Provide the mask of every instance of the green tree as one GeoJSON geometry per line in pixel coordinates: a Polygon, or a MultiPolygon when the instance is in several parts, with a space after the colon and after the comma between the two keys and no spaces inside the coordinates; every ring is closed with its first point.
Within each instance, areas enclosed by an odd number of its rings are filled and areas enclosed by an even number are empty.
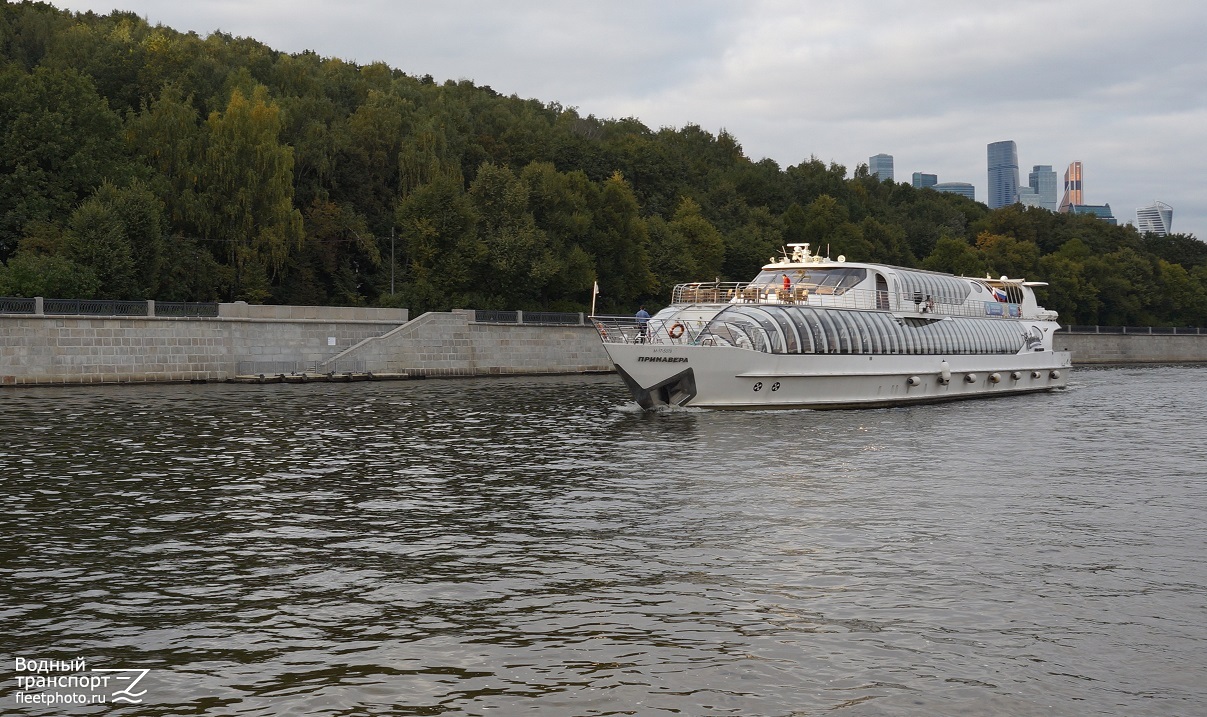
{"type": "Polygon", "coordinates": [[[860,223],[860,232],[864,238],[872,247],[872,254],[862,260],[869,261],[877,261],[900,266],[914,266],[917,262],[910,249],[905,232],[900,226],[887,224],[871,217],[865,217],[860,223]]]}
{"type": "Polygon", "coordinates": [[[140,112],[129,117],[126,128],[127,145],[161,177],[160,195],[163,199],[169,220],[182,226],[194,216],[201,214],[196,208],[198,163],[203,149],[203,136],[197,112],[190,99],[183,97],[181,89],[176,84],[167,84],[157,98],[149,104],[144,103],[140,112]]]}
{"type": "MultiPolygon", "coordinates": [[[[109,182],[103,183],[85,204],[95,203],[104,208],[103,216],[114,219],[122,236],[120,247],[127,248],[134,265],[126,292],[127,298],[154,298],[157,294],[164,257],[164,239],[166,228],[163,205],[143,182],[136,180],[122,189],[109,182]]],[[[90,232],[87,222],[73,215],[71,225],[77,236],[90,232]]],[[[97,268],[98,276],[104,277],[107,273],[97,268]]]]}
{"type": "Polygon", "coordinates": [[[542,300],[550,309],[577,310],[587,307],[596,273],[593,257],[584,249],[592,223],[592,216],[589,207],[593,190],[590,182],[583,172],[560,173],[553,164],[546,162],[532,162],[523,169],[519,177],[528,189],[528,206],[537,228],[545,234],[551,252],[562,260],[562,269],[546,283],[542,300]]]}
{"type": "Polygon", "coordinates": [[[39,67],[27,75],[10,65],[0,68],[0,260],[12,254],[26,224],[32,221],[62,221],[75,206],[105,179],[125,176],[129,170],[122,148],[119,119],[96,93],[89,79],[72,69],[55,70],[39,67]]]}
{"type": "Polygon", "coordinates": [[[72,214],[65,237],[67,257],[76,264],[91,269],[98,281],[98,294],[104,298],[133,299],[140,295],[134,255],[122,218],[114,205],[100,197],[94,196],[81,204],[72,214]]]}
{"type": "Polygon", "coordinates": [[[1039,266],[1040,251],[1033,241],[1019,240],[1011,236],[983,232],[977,236],[977,247],[984,257],[989,272],[996,276],[1006,275],[1012,278],[1025,278],[1035,276],[1039,266]]]}
{"type": "Polygon", "coordinates": [[[563,270],[563,261],[553,250],[546,234],[536,226],[535,220],[528,207],[528,185],[515,176],[507,167],[487,163],[480,166],[470,191],[478,219],[478,232],[487,252],[487,274],[479,289],[485,292],[481,300],[485,302],[499,301],[505,305],[521,308],[539,308],[539,301],[553,277],[563,270]]]}
{"type": "Polygon", "coordinates": [[[1154,298],[1151,309],[1163,324],[1174,326],[1207,326],[1207,288],[1180,264],[1170,262],[1157,258],[1156,263],[1154,298]]]}
{"type": "Polygon", "coordinates": [[[407,281],[400,293],[408,306],[418,313],[464,307],[473,290],[487,250],[475,233],[476,217],[471,203],[462,190],[460,182],[451,176],[438,173],[430,183],[419,186],[399,203],[396,220],[407,267],[407,281]]]}
{"type": "Polygon", "coordinates": [[[821,195],[811,202],[804,212],[805,220],[800,232],[801,239],[805,242],[810,243],[814,251],[824,248],[827,242],[832,242],[840,227],[849,220],[849,214],[847,208],[831,195],[821,195]]]}
{"type": "Polygon", "coordinates": [[[962,239],[947,236],[943,236],[938,239],[932,252],[922,263],[923,268],[928,270],[951,273],[960,276],[981,276],[985,271],[984,259],[975,249],[962,239]]]}
{"type": "Polygon", "coordinates": [[[1093,325],[1097,323],[1101,304],[1097,287],[1086,274],[1084,266],[1077,260],[1061,253],[1053,253],[1040,258],[1040,275],[1048,282],[1048,286],[1037,289],[1038,297],[1041,304],[1047,308],[1058,312],[1062,323],[1070,324],[1093,325]]]}
{"type": "Polygon", "coordinates": [[[732,281],[747,281],[757,275],[763,265],[773,256],[779,253],[785,243],[791,243],[785,235],[784,222],[765,207],[759,207],[749,211],[745,225],[725,234],[725,260],[722,273],[723,278],[732,281]]]}
{"type": "Polygon", "coordinates": [[[193,238],[172,235],[165,240],[164,260],[160,271],[159,284],[156,299],[167,301],[220,301],[231,295],[234,281],[232,268],[219,263],[210,251],[193,238]]]}
{"type": "Polygon", "coordinates": [[[695,275],[694,282],[721,276],[725,252],[724,240],[719,231],[702,216],[700,205],[689,198],[682,198],[670,223],[671,231],[681,237],[687,253],[685,258],[695,275]]]}
{"type": "Polygon", "coordinates": [[[649,296],[654,286],[654,278],[650,270],[646,252],[647,232],[645,224],[639,216],[639,207],[631,189],[620,174],[616,173],[605,181],[592,207],[593,220],[586,250],[594,256],[601,293],[601,306],[612,312],[623,311],[627,313],[643,298],[649,296]]]}
{"type": "Polygon", "coordinates": [[[22,249],[5,264],[0,264],[0,296],[63,298],[94,298],[99,288],[99,283],[91,270],[77,264],[62,254],[45,254],[30,250],[22,249]]]}
{"type": "Polygon", "coordinates": [[[1132,326],[1149,325],[1155,320],[1148,307],[1153,298],[1154,270],[1152,263],[1133,249],[1123,247],[1113,252],[1100,256],[1092,256],[1084,263],[1087,276],[1099,291],[1100,308],[1095,324],[1132,326]]]}
{"type": "Polygon", "coordinates": [[[401,154],[408,137],[412,137],[411,118],[414,110],[407,101],[396,93],[370,90],[366,99],[343,123],[335,172],[333,179],[338,187],[336,198],[344,202],[353,201],[373,226],[383,230],[390,225],[397,200],[404,190],[401,174],[401,154]]]}
{"type": "Polygon", "coordinates": [[[349,205],[315,198],[306,209],[304,220],[306,230],[302,246],[290,255],[277,278],[273,290],[273,299],[282,303],[305,305],[334,303],[338,305],[361,305],[380,292],[382,287],[373,286],[373,271],[382,265],[382,259],[377,242],[365,218],[349,205]]]}
{"type": "Polygon", "coordinates": [[[221,244],[234,271],[234,290],[236,298],[259,300],[267,297],[264,272],[280,270],[292,249],[299,247],[303,234],[302,215],[292,204],[292,149],[278,141],[281,124],[279,109],[269,102],[266,89],[260,86],[249,99],[238,90],[233,91],[225,112],[211,114],[207,122],[206,145],[198,183],[200,190],[196,222],[206,240],[221,244]]]}

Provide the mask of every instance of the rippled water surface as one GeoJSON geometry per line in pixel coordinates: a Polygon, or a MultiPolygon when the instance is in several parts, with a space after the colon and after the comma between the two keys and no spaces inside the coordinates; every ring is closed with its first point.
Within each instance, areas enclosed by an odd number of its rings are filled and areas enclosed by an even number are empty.
{"type": "MultiPolygon", "coordinates": [[[[1065,393],[910,408],[844,412],[638,412],[616,376],[424,381],[362,384],[156,386],[0,390],[1,618],[9,649],[0,713],[56,714],[66,709],[16,705],[15,658],[84,658],[92,668],[149,668],[142,705],[122,714],[307,715],[811,715],[834,711],[848,715],[1195,715],[1207,710],[1207,367],[1078,369],[1065,393]]],[[[71,708],[81,714],[118,709],[106,705],[71,708]]]]}

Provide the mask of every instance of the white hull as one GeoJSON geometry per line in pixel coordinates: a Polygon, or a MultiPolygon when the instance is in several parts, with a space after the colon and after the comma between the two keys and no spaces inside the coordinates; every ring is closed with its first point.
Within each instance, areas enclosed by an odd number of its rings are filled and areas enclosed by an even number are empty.
{"type": "Polygon", "coordinates": [[[889,406],[1046,391],[1066,387],[1071,358],[1069,352],[1033,351],[1011,355],[958,355],[770,354],[732,347],[616,343],[604,345],[620,374],[641,406],[674,405],[719,409],[856,408],[889,406]]]}

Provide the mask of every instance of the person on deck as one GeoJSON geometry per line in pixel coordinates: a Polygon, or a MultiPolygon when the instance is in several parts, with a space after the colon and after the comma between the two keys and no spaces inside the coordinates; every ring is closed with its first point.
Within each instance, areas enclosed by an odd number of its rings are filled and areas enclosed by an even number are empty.
{"type": "Polygon", "coordinates": [[[643,344],[646,340],[648,327],[648,322],[650,318],[650,314],[646,310],[644,306],[641,306],[635,316],[637,320],[638,330],[638,341],[643,344]]]}

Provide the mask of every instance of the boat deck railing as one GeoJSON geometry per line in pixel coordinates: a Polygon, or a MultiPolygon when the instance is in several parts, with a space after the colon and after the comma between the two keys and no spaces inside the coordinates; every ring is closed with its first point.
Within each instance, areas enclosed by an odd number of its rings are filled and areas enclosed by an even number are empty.
{"type": "Polygon", "coordinates": [[[677,285],[672,292],[672,304],[762,304],[793,305],[888,311],[910,313],[983,318],[1021,318],[1020,304],[999,302],[988,298],[978,302],[975,297],[955,303],[945,297],[867,289],[849,289],[811,285],[796,285],[787,290],[778,285],[735,282],[704,282],[677,285]]]}
{"type": "Polygon", "coordinates": [[[784,331],[776,330],[774,322],[762,323],[755,318],[734,314],[709,319],[684,317],[667,319],[651,318],[646,322],[630,317],[591,317],[604,343],[650,345],[653,349],[637,361],[658,361],[660,354],[677,361],[671,350],[659,353],[658,346],[726,347],[776,354],[856,354],[883,355],[1014,354],[1044,349],[1040,338],[1003,322],[993,322],[977,327],[971,322],[927,322],[923,325],[902,325],[884,317],[869,321],[847,312],[834,312],[828,319],[797,317],[796,331],[780,324],[784,331]]]}
{"type": "Polygon", "coordinates": [[[778,342],[763,328],[747,321],[733,321],[676,319],[666,320],[652,318],[644,322],[629,316],[592,316],[591,320],[599,333],[603,342],[621,344],[735,346],[761,351],[767,351],[778,342]],[[745,337],[740,340],[731,337],[745,337]]]}
{"type": "Polygon", "coordinates": [[[635,344],[690,344],[693,333],[697,333],[703,329],[702,322],[685,322],[679,321],[669,322],[654,318],[643,321],[630,316],[592,316],[591,320],[604,343],[635,344]],[[688,324],[697,324],[694,332],[688,324]]]}

